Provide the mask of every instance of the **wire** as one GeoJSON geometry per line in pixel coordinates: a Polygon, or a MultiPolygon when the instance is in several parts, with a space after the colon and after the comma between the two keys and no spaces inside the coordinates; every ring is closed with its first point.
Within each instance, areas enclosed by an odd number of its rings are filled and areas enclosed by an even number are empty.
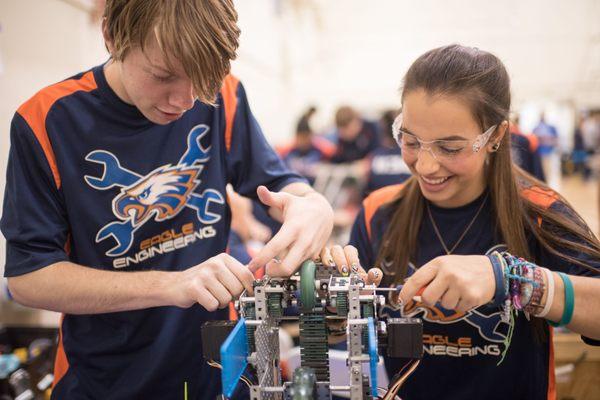
{"type": "MultiPolygon", "coordinates": [[[[207,360],[207,364],[212,367],[217,368],[222,370],[222,368],[221,364],[213,360],[209,360],[208,362],[207,360]]],[[[241,374],[240,378],[249,388],[254,385],[252,383],[246,376],[242,375],[241,374]]]]}
{"type": "Polygon", "coordinates": [[[406,372],[399,376],[399,377],[390,387],[390,388],[383,398],[383,400],[394,400],[397,393],[402,385],[414,371],[420,363],[420,360],[416,360],[410,367],[406,372]]]}
{"type": "Polygon", "coordinates": [[[395,382],[406,369],[408,367],[415,361],[411,359],[404,364],[402,366],[398,371],[396,374],[395,373],[391,379],[392,382],[395,382]]]}

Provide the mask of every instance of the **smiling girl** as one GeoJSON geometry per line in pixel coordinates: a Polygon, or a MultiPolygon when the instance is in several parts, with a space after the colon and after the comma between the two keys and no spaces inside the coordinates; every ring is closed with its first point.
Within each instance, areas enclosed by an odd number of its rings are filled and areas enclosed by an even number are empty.
{"type": "MultiPolygon", "coordinates": [[[[511,163],[508,122],[510,107],[509,76],[498,57],[479,49],[452,45],[429,51],[415,61],[405,76],[401,95],[402,111],[394,123],[395,136],[413,176],[405,184],[385,187],[367,197],[353,228],[349,246],[326,249],[321,257],[331,257],[343,272],[354,266],[379,266],[384,272],[383,285],[403,284],[396,306],[384,309],[384,315],[421,317],[424,323],[424,359],[398,393],[404,399],[547,399],[555,397],[551,324],[565,325],[591,343],[600,336],[600,280],[595,279],[600,265],[600,243],[581,218],[561,196],[511,163]]],[[[399,371],[404,363],[387,359],[386,364],[391,377],[399,371]]]]}

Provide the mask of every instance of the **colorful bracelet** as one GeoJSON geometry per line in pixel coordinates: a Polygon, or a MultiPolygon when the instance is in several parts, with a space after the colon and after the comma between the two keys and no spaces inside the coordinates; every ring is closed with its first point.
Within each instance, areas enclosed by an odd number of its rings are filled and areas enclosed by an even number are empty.
{"type": "Polygon", "coordinates": [[[534,283],[532,289],[531,296],[527,304],[523,310],[529,314],[536,315],[541,308],[542,308],[541,303],[542,298],[545,291],[544,277],[544,273],[540,267],[535,267],[532,272],[532,278],[534,283]]]}
{"type": "Polygon", "coordinates": [[[525,282],[521,285],[520,290],[520,302],[524,310],[526,310],[530,306],[534,296],[534,292],[535,274],[536,268],[530,268],[526,266],[523,266],[523,275],[531,282],[525,282]]]}
{"type": "Polygon", "coordinates": [[[502,307],[505,299],[505,291],[503,267],[501,256],[498,252],[495,251],[491,254],[487,255],[492,265],[493,270],[495,279],[495,291],[493,299],[491,305],[493,307],[502,307]]]}
{"type": "Polygon", "coordinates": [[[563,281],[564,291],[564,297],[565,297],[562,317],[558,323],[548,320],[549,324],[554,327],[566,326],[570,323],[573,315],[575,298],[574,297],[574,289],[571,281],[569,277],[565,274],[561,272],[557,272],[563,281]]]}
{"type": "Polygon", "coordinates": [[[536,315],[537,317],[542,318],[546,316],[550,310],[552,303],[554,299],[555,289],[555,284],[554,277],[552,271],[546,268],[542,268],[542,270],[546,276],[547,288],[546,292],[547,294],[546,301],[542,310],[539,314],[536,315]]]}

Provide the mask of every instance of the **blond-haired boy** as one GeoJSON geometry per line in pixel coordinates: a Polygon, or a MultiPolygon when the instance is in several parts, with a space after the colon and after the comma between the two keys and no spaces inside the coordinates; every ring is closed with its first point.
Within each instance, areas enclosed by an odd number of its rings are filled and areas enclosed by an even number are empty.
{"type": "Polygon", "coordinates": [[[245,289],[252,290],[252,270],[267,263],[271,273],[290,274],[303,259],[317,255],[332,228],[332,210],[323,197],[312,191],[302,178],[286,170],[266,141],[249,108],[244,88],[229,72],[238,44],[237,15],[230,0],[107,0],[102,29],[111,58],[106,63],[41,90],[17,110],[11,126],[11,147],[1,229],[7,240],[6,275],[14,300],[29,306],[62,312],[61,337],[56,363],[53,398],[144,399],[182,398],[186,384],[189,399],[214,399],[220,389],[218,372],[202,362],[200,328],[203,321],[226,318],[225,306],[245,289]],[[260,198],[283,223],[282,229],[246,267],[225,253],[231,215],[225,198],[227,182],[240,194],[260,198]]]}

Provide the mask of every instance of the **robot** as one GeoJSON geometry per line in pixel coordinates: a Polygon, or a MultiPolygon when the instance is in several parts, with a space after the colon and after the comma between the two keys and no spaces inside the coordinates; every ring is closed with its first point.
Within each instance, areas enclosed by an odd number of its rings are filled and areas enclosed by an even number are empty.
{"type": "Polygon", "coordinates": [[[357,272],[353,271],[347,276],[342,276],[336,268],[306,260],[297,273],[288,278],[275,278],[266,276],[254,282],[254,294],[243,293],[235,304],[241,318],[237,321],[211,321],[204,324],[202,330],[204,356],[211,365],[222,369],[223,399],[230,398],[240,380],[249,386],[251,400],[330,400],[333,392],[343,393],[352,400],[371,399],[393,399],[400,386],[416,367],[423,354],[422,337],[422,320],[414,318],[390,318],[386,321],[378,318],[378,311],[385,303],[385,297],[376,292],[396,290],[392,288],[379,289],[374,285],[367,285],[357,272]],[[290,320],[299,320],[300,332],[301,364],[294,372],[292,381],[284,382],[281,375],[278,331],[280,322],[290,320]],[[349,383],[343,386],[330,385],[327,335],[346,335],[348,353],[349,383]],[[382,350],[390,357],[399,357],[409,360],[410,366],[399,376],[393,378],[389,388],[378,388],[376,368],[382,350]],[[284,316],[287,309],[300,311],[298,316],[284,316]],[[244,375],[250,369],[253,380],[244,375]],[[370,379],[366,372],[366,368],[370,369],[370,379]]]}

